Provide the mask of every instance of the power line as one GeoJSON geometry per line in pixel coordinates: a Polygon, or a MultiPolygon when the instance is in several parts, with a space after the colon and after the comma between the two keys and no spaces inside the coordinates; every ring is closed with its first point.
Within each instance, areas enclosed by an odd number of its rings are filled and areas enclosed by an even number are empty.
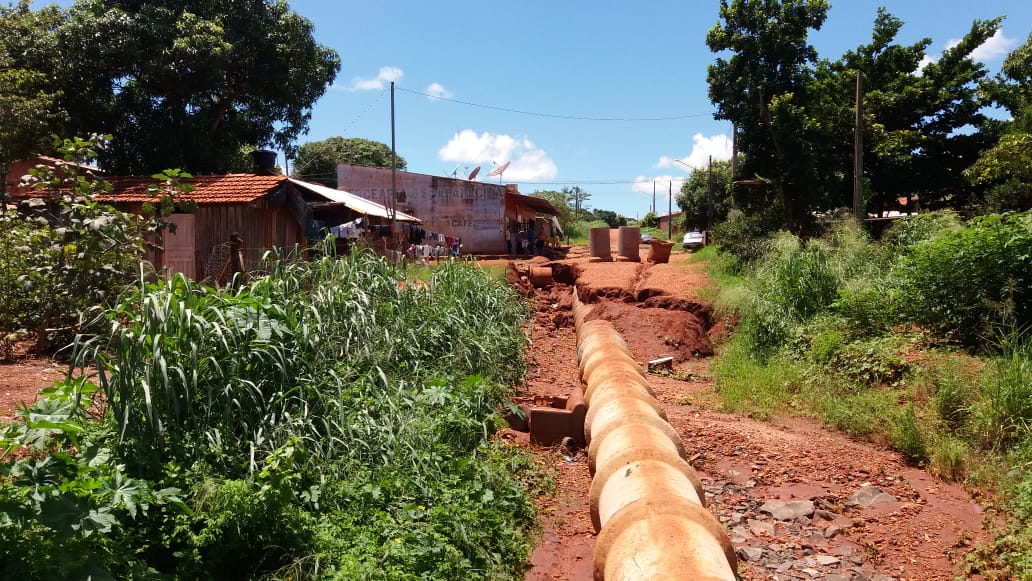
{"type": "Polygon", "coordinates": [[[679,120],[698,117],[711,116],[712,112],[660,117],[595,117],[553,114],[527,111],[481,104],[438,96],[414,90],[396,87],[396,90],[428,97],[432,99],[441,100],[464,105],[500,111],[524,115],[559,119],[610,122],[614,121],[625,122],[646,122],[679,120]]]}

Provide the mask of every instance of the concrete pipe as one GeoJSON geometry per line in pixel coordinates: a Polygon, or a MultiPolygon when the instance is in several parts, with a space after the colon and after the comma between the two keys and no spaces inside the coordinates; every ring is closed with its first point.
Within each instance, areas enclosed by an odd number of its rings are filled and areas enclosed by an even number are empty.
{"type": "MultiPolygon", "coordinates": [[[[582,342],[590,336],[597,333],[605,333],[611,335],[619,335],[612,323],[603,319],[595,319],[591,320],[584,320],[578,330],[578,343],[582,342]]],[[[593,310],[590,308],[578,309],[582,312],[593,310]]]]}
{"type": "Polygon", "coordinates": [[[686,455],[682,442],[674,430],[664,421],[666,428],[658,427],[652,423],[636,422],[623,424],[604,431],[605,433],[597,435],[588,446],[588,462],[589,472],[593,475],[596,469],[598,458],[605,459],[625,449],[632,447],[651,447],[672,452],[684,459],[686,455]]]}
{"type": "MultiPolygon", "coordinates": [[[[620,509],[639,501],[666,499],[671,503],[693,503],[703,505],[702,498],[692,481],[678,465],[673,465],[661,460],[652,459],[636,461],[625,465],[619,470],[604,477],[598,471],[593,479],[589,494],[589,505],[593,525],[597,533],[620,509]]],[[[689,465],[688,471],[694,472],[689,465]]]]}
{"type": "Polygon", "coordinates": [[[596,411],[592,416],[592,420],[589,425],[585,414],[585,430],[586,440],[588,444],[595,438],[601,435],[602,430],[617,426],[624,422],[632,422],[641,421],[645,423],[660,422],[666,423],[665,418],[661,417],[661,412],[647,402],[631,394],[626,394],[606,400],[603,404],[595,406],[596,411]]]}
{"type": "Polygon", "coordinates": [[[583,324],[588,321],[585,319],[594,311],[594,307],[585,305],[576,300],[576,289],[574,292],[576,307],[572,309],[575,326],[575,330],[579,332],[583,324]]]}
{"type": "Polygon", "coordinates": [[[640,239],[640,227],[621,226],[618,230],[618,259],[635,262],[640,261],[639,251],[640,239]]]}
{"type": "Polygon", "coordinates": [[[612,351],[603,351],[599,350],[582,360],[580,365],[582,380],[590,384],[594,378],[605,370],[609,370],[624,369],[630,371],[637,371],[644,379],[646,373],[644,369],[638,365],[636,360],[627,353],[614,350],[612,351]]]}
{"type": "Polygon", "coordinates": [[[585,429],[590,432],[595,417],[599,412],[602,406],[609,400],[627,397],[639,399],[654,409],[663,418],[662,404],[655,397],[644,391],[638,388],[631,388],[625,387],[620,389],[608,389],[593,395],[592,403],[588,407],[585,418],[585,429]]]}
{"type": "Polygon", "coordinates": [[[628,449],[609,457],[598,463],[592,485],[593,491],[597,482],[599,486],[603,486],[615,473],[625,470],[629,465],[639,462],[662,462],[679,470],[690,482],[701,505],[706,506],[704,489],[700,478],[690,464],[679,456],[663,450],[641,448],[643,449],[628,449]]]}
{"type": "Polygon", "coordinates": [[[529,280],[534,287],[539,288],[547,287],[553,285],[553,275],[551,267],[531,267],[530,270],[529,280]]]}
{"type": "Polygon", "coordinates": [[[606,227],[596,227],[589,230],[589,248],[591,257],[604,260],[611,260],[610,228],[606,227]]]}
{"type": "Polygon", "coordinates": [[[736,579],[737,558],[726,532],[713,515],[700,505],[688,502],[672,502],[664,497],[656,500],[639,501],[623,508],[608,521],[597,537],[593,559],[593,577],[597,581],[684,580],[723,580],[732,581],[736,579]]]}
{"type": "Polygon", "coordinates": [[[578,342],[578,360],[580,360],[590,351],[604,347],[613,347],[618,348],[628,353],[630,352],[628,347],[622,336],[615,332],[600,331],[596,332],[584,333],[584,339],[578,342]]]}
{"type": "Polygon", "coordinates": [[[611,390],[620,391],[624,390],[643,391],[654,398],[657,396],[644,376],[635,370],[624,367],[614,369],[603,368],[594,373],[590,382],[584,391],[586,404],[591,405],[592,399],[597,394],[611,390]]]}

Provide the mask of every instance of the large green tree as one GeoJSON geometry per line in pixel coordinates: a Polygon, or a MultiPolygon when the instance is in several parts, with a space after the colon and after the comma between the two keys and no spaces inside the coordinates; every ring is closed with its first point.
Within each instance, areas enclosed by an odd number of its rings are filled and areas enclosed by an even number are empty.
{"type": "Polygon", "coordinates": [[[966,175],[972,183],[986,188],[983,205],[986,210],[993,211],[1032,209],[1032,34],[1024,44],[1011,52],[1005,60],[998,76],[984,86],[995,102],[1006,109],[1012,118],[1001,123],[1002,136],[995,145],[982,151],[977,162],[966,170],[966,175]]]}
{"type": "Polygon", "coordinates": [[[970,58],[971,52],[993,35],[1001,20],[975,21],[967,35],[955,46],[945,51],[937,61],[920,68],[931,39],[924,39],[904,47],[895,40],[904,22],[879,8],[874,24],[871,42],[847,52],[836,61],[821,60],[816,67],[809,118],[810,124],[821,143],[823,207],[849,206],[852,195],[856,81],[859,72],[863,80],[864,144],[864,172],[874,211],[889,207],[900,197],[918,193],[924,206],[964,206],[974,191],[964,180],[961,173],[993,138],[994,129],[981,110],[987,102],[980,88],[986,74],[984,66],[970,58]]]}
{"type": "Polygon", "coordinates": [[[712,168],[693,170],[689,177],[683,184],[675,199],[682,213],[685,230],[704,230],[712,223],[725,221],[732,206],[731,192],[731,164],[729,160],[712,162],[712,168]]]}
{"type": "Polygon", "coordinates": [[[707,41],[713,51],[729,50],[733,55],[710,66],[710,95],[718,110],[717,117],[733,121],[738,129],[739,147],[746,155],[738,177],[750,179],[750,185],[735,188],[737,202],[743,210],[761,213],[780,206],[783,226],[799,229],[810,211],[850,205],[853,183],[853,140],[857,73],[864,79],[864,179],[875,209],[890,205],[898,198],[915,192],[926,207],[966,207],[978,193],[962,175],[981,151],[995,141],[999,128],[982,113],[988,101],[981,89],[987,73],[985,67],[970,55],[999,29],[1000,19],[977,21],[959,43],[943,52],[936,61],[921,67],[930,38],[905,46],[895,41],[903,22],[880,8],[876,15],[871,42],[847,52],[837,61],[818,60],[816,52],[806,41],[808,30],[819,28],[827,13],[827,2],[799,0],[724,0],[721,4],[721,22],[709,32],[707,41]]]}
{"type": "MultiPolygon", "coordinates": [[[[323,140],[305,143],[299,147],[292,169],[292,175],[299,179],[320,183],[333,188],[337,188],[337,164],[343,163],[389,169],[391,168],[392,152],[388,145],[376,141],[359,138],[345,138],[338,136],[323,140]]],[[[408,164],[403,157],[397,155],[395,169],[404,170],[408,164]]]]}
{"type": "Polygon", "coordinates": [[[291,11],[284,0],[179,0],[172,2],[142,2],[138,0],[77,0],[54,33],[56,57],[41,65],[64,93],[60,102],[71,118],[66,134],[110,133],[116,138],[99,160],[104,168],[115,173],[148,173],[177,166],[198,174],[227,171],[242,144],[285,148],[307,129],[313,103],[325,92],[339,69],[339,57],[333,50],[314,41],[311,21],[291,11]]]}
{"type": "Polygon", "coordinates": [[[740,168],[741,176],[754,179],[754,185],[743,187],[738,193],[744,210],[760,210],[776,205],[781,209],[785,226],[797,227],[815,195],[818,169],[814,153],[822,145],[812,138],[804,111],[810,102],[811,64],[817,60],[817,51],[807,42],[809,31],[821,29],[830,5],[823,0],[720,0],[719,22],[707,32],[706,43],[714,53],[731,52],[729,58],[719,57],[708,69],[709,95],[717,110],[714,117],[734,122],[744,162],[740,168]]]}
{"type": "Polygon", "coordinates": [[[47,50],[41,36],[45,35],[50,26],[60,20],[59,12],[54,6],[35,13],[30,9],[28,0],[21,0],[16,6],[0,6],[0,212],[6,207],[7,195],[6,187],[10,163],[30,157],[40,152],[49,140],[51,126],[64,117],[57,105],[59,95],[48,91],[47,75],[32,68],[32,54],[47,50]]]}

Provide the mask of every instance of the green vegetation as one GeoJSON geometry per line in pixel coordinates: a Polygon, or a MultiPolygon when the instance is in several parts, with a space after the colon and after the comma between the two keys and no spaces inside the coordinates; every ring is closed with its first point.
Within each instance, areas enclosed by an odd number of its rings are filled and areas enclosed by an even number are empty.
{"type": "MultiPolygon", "coordinates": [[[[293,164],[292,173],[294,177],[306,181],[319,183],[331,188],[337,189],[337,164],[344,163],[379,168],[390,169],[392,162],[392,150],[387,144],[360,138],[345,138],[336,136],[319,141],[306,142],[299,147],[293,164]]],[[[403,157],[395,154],[395,169],[406,170],[407,164],[403,157]]]]}
{"type": "Polygon", "coordinates": [[[164,183],[153,187],[154,204],[146,204],[145,216],[123,213],[110,206],[92,201],[89,197],[110,191],[109,185],[84,173],[77,161],[96,157],[110,136],[95,136],[90,139],[54,139],[53,147],[63,158],[53,166],[42,166],[30,170],[30,179],[39,198],[21,213],[12,208],[0,212],[0,356],[5,356],[13,343],[21,339],[30,339],[38,351],[49,352],[68,344],[77,333],[98,331],[95,309],[112,305],[140,274],[142,256],[146,237],[158,241],[167,224],[163,219],[169,214],[177,194],[187,190],[178,183],[189,175],[173,170],[154,175],[155,180],[164,183]]]}
{"type": "Polygon", "coordinates": [[[828,224],[822,235],[805,241],[786,233],[759,240],[741,237],[758,256],[747,259],[722,253],[710,264],[723,288],[715,301],[718,311],[739,321],[736,333],[713,366],[724,408],[762,418],[783,414],[803,414],[850,435],[895,448],[910,462],[946,479],[965,480],[998,493],[996,508],[1009,524],[996,542],[974,554],[967,571],[1001,579],[1019,576],[1032,562],[1028,531],[1032,529],[1032,474],[1028,470],[1032,447],[1032,322],[1028,301],[1032,290],[1032,212],[984,216],[963,222],[950,213],[902,219],[877,244],[849,222],[828,224]]]}
{"type": "Polygon", "coordinates": [[[522,379],[527,307],[509,288],[473,265],[448,260],[421,284],[401,284],[405,273],[368,252],[338,258],[328,256],[309,262],[267,261],[266,275],[219,292],[177,276],[155,284],[138,283],[137,292],[104,313],[106,334],[80,337],[73,353],[72,372],[0,434],[0,576],[127,578],[484,578],[520,578],[533,541],[534,507],[529,494],[548,489],[548,481],[527,454],[490,442],[511,386],[522,379]]]}

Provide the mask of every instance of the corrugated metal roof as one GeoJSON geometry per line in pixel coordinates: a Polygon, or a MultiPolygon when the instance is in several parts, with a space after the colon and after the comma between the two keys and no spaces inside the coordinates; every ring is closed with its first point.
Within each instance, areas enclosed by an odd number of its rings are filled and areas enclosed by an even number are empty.
{"type": "MultiPolygon", "coordinates": [[[[311,183],[289,178],[289,181],[295,185],[334,202],[343,204],[351,210],[364,215],[386,218],[390,218],[388,207],[342,190],[333,189],[319,184],[311,183]]],[[[420,218],[398,211],[394,219],[401,222],[420,223],[420,218]]]]}

